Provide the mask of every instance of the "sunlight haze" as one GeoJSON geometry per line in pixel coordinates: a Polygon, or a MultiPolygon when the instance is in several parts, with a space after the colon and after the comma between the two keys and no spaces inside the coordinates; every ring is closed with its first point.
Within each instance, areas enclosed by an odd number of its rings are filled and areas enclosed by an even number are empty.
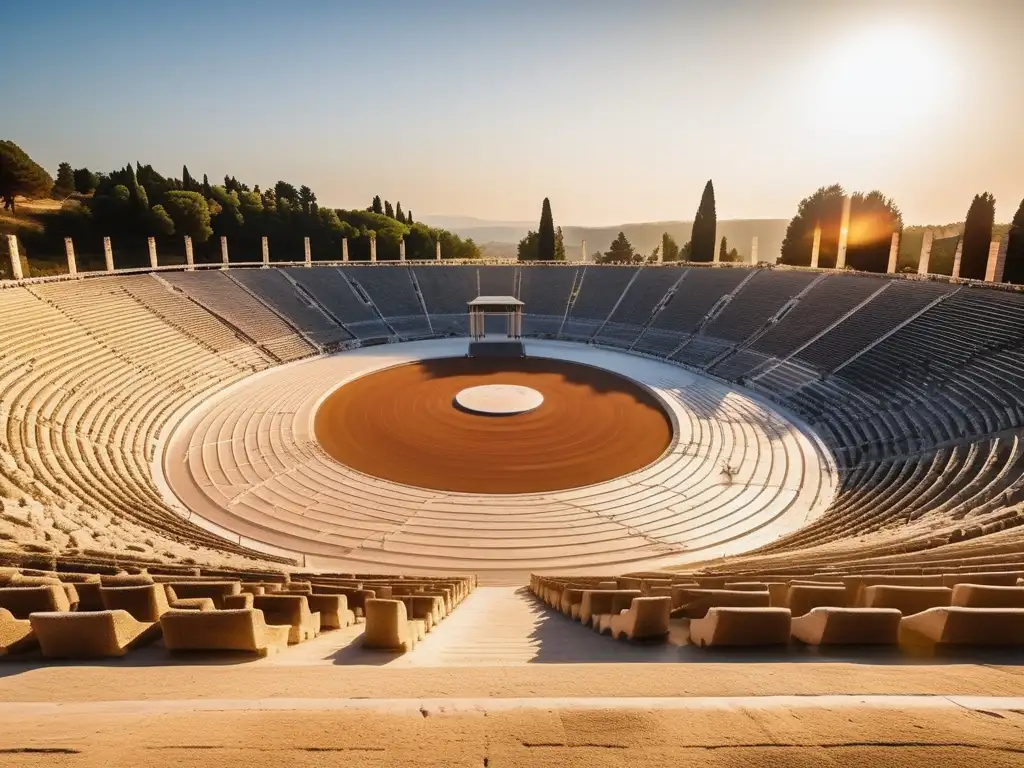
{"type": "Polygon", "coordinates": [[[312,187],[323,205],[364,208],[375,193],[409,202],[416,212],[536,222],[542,197],[550,197],[558,222],[589,226],[692,218],[706,179],[714,179],[720,218],[789,218],[799,200],[825,184],[840,183],[849,191],[879,189],[899,204],[908,225],[961,221],[975,192],[995,194],[997,221],[1009,221],[1021,197],[1024,48],[1020,44],[1024,2],[723,2],[712,5],[642,0],[637,2],[231,3],[159,5],[131,3],[23,3],[4,13],[9,33],[0,54],[4,72],[0,129],[52,172],[60,161],[106,170],[140,159],[167,175],[179,175],[183,163],[215,180],[228,173],[264,187],[280,179],[312,187]]]}

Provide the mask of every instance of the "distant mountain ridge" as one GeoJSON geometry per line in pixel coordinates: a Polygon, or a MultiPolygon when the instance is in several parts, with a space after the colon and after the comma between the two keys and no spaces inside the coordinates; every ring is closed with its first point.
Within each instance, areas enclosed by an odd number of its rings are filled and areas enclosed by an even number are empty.
{"type": "MultiPolygon", "coordinates": [[[[667,231],[681,247],[690,238],[693,221],[660,221],[662,222],[630,223],[601,227],[562,226],[568,259],[580,260],[581,240],[586,240],[589,254],[606,251],[619,232],[623,232],[637,251],[646,255],[661,244],[662,234],[667,231]]],[[[429,225],[449,229],[464,238],[471,237],[489,256],[515,258],[515,244],[537,223],[477,219],[472,217],[436,215],[420,217],[429,225]]],[[[726,236],[730,248],[735,247],[743,258],[749,258],[753,237],[758,236],[758,261],[777,261],[789,219],[733,219],[718,221],[716,239],[726,236]]]]}

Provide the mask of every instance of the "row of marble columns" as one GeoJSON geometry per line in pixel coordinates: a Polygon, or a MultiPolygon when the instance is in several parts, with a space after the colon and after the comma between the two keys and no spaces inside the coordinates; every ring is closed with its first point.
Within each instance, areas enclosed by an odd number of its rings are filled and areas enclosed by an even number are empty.
{"type": "MultiPolygon", "coordinates": [[[[13,235],[7,235],[8,249],[12,278],[17,281],[24,278],[17,237],[13,235]]],[[[73,239],[69,237],[64,239],[68,271],[69,276],[77,276],[78,272],[73,239]]],[[[103,246],[106,272],[115,272],[111,237],[103,237],[103,246]]],[[[195,264],[192,240],[189,236],[184,236],[186,263],[186,269],[193,270],[195,264]]],[[[148,243],[149,266],[155,270],[159,265],[155,238],[149,237],[148,243]]],[[[220,245],[222,269],[229,267],[229,255],[227,237],[220,237],[220,245]]],[[[262,262],[266,267],[270,264],[269,242],[267,237],[263,237],[261,242],[262,262]]],[[[311,266],[312,262],[310,238],[306,237],[304,241],[304,260],[306,267],[311,266]]],[[[376,237],[370,237],[370,262],[377,262],[376,237]]],[[[342,238],[342,262],[349,262],[348,238],[342,238]]],[[[404,239],[400,243],[400,261],[406,261],[406,245],[404,239]]],[[[439,241],[435,243],[435,260],[441,261],[441,245],[439,241]]]]}
{"type": "MultiPolygon", "coordinates": [[[[990,245],[984,282],[1002,282],[1004,271],[1008,237],[1004,236],[1001,240],[993,240],[990,245]]],[[[836,269],[845,269],[849,220],[849,198],[846,198],[840,232],[836,269]]],[[[19,281],[24,278],[16,235],[7,235],[12,278],[19,281]]],[[[923,237],[917,272],[920,276],[928,274],[934,233],[926,231],[923,237]]],[[[893,232],[886,273],[895,273],[899,254],[900,233],[893,232]]],[[[78,272],[72,238],[65,238],[68,275],[75,276],[78,272]]],[[[821,227],[814,229],[810,267],[816,270],[819,266],[821,227]]],[[[110,237],[103,237],[103,247],[106,272],[113,272],[115,268],[110,237]]],[[[963,240],[962,236],[957,244],[952,271],[952,278],[960,278],[963,240]]],[[[155,238],[148,238],[149,266],[154,269],[159,266],[155,238]]],[[[194,256],[191,238],[185,235],[186,269],[194,269],[194,256]]],[[[220,237],[220,244],[222,269],[229,266],[228,238],[220,237]]],[[[262,237],[262,263],[269,267],[270,259],[268,238],[262,237]]],[[[758,237],[753,236],[749,264],[758,264],[758,237]]],[[[310,240],[307,236],[304,240],[304,260],[307,267],[312,264],[310,240]]],[[[376,238],[370,238],[370,262],[377,262],[376,238]]],[[[342,262],[349,262],[348,241],[345,237],[342,242],[342,262]]],[[[404,239],[400,244],[400,261],[406,261],[406,249],[404,239]]],[[[441,248],[439,240],[435,245],[435,260],[441,261],[441,248]]],[[[719,252],[716,248],[713,262],[719,263],[719,252]]],[[[583,240],[583,253],[586,257],[586,241],[583,240]]]]}

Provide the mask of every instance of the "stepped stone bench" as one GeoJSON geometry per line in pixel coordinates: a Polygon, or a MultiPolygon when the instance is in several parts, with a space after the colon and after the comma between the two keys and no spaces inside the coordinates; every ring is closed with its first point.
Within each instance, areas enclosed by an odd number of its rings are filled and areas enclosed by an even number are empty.
{"type": "Polygon", "coordinates": [[[224,609],[224,610],[204,612],[171,610],[163,615],[160,622],[163,632],[165,645],[171,652],[186,651],[235,651],[253,653],[262,657],[287,649],[289,639],[290,627],[285,625],[271,625],[266,623],[262,611],[253,609],[224,609]]]}
{"type": "Polygon", "coordinates": [[[124,656],[132,649],[151,642],[160,637],[160,627],[158,623],[137,621],[126,610],[107,610],[92,612],[33,612],[29,619],[44,656],[49,658],[86,659],[124,656]]]}
{"type": "Polygon", "coordinates": [[[32,649],[38,645],[32,630],[30,621],[26,619],[16,619],[9,610],[0,608],[0,657],[9,654],[21,653],[32,649]]]}
{"type": "Polygon", "coordinates": [[[791,632],[794,638],[808,645],[885,645],[894,646],[898,644],[902,614],[894,608],[869,608],[815,607],[804,614],[792,617],[791,632]]]}
{"type": "Polygon", "coordinates": [[[789,609],[768,607],[713,607],[707,613],[706,617],[690,620],[690,642],[700,647],[720,647],[787,645],[789,641],[791,630],[791,615],[789,609]]]}

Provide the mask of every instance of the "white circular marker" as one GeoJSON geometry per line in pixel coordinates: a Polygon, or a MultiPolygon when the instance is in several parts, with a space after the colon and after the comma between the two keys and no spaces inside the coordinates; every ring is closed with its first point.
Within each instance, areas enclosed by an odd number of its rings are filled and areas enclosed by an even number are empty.
{"type": "Polygon", "coordinates": [[[479,414],[501,416],[518,414],[534,410],[542,404],[544,399],[541,393],[531,388],[517,385],[484,385],[464,389],[455,396],[456,405],[466,411],[479,414]]]}

